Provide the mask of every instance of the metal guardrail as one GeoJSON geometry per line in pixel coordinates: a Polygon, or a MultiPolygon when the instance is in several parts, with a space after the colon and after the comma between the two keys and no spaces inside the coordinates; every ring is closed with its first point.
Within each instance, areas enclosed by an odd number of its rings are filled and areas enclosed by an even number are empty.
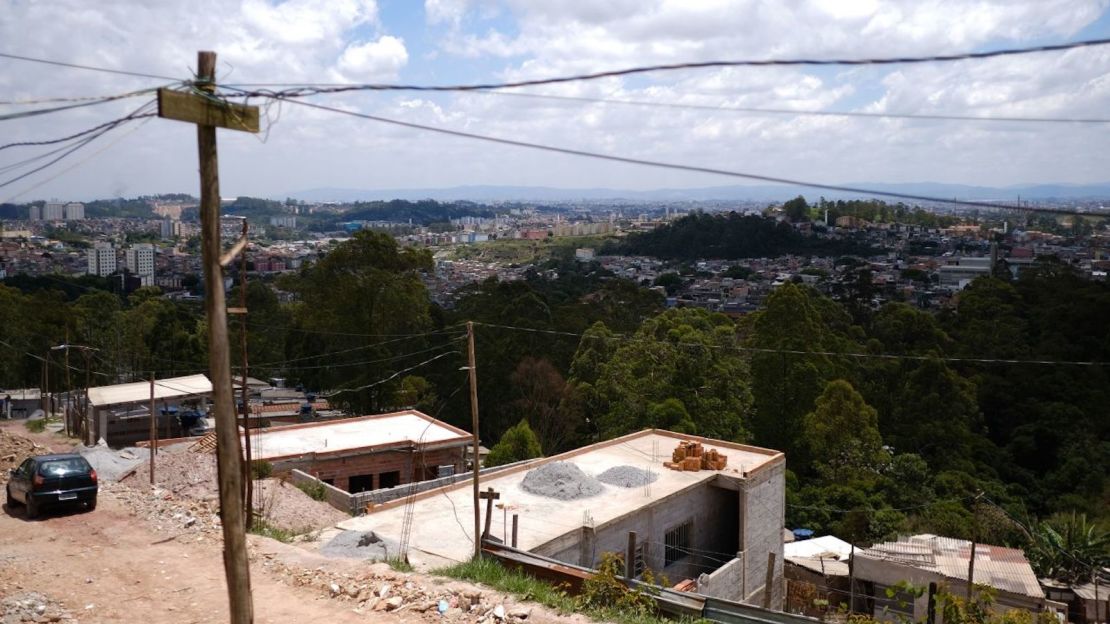
{"type": "MultiPolygon", "coordinates": [[[[724,624],[821,624],[818,619],[776,611],[688,592],[682,592],[651,586],[652,592],[659,612],[676,617],[698,617],[724,624]]],[[[510,567],[521,569],[538,578],[558,583],[564,583],[576,592],[583,581],[593,575],[596,571],[518,549],[495,542],[483,541],[483,552],[493,556],[510,567]]],[[[632,581],[636,585],[646,588],[650,586],[639,581],[632,581]]]]}

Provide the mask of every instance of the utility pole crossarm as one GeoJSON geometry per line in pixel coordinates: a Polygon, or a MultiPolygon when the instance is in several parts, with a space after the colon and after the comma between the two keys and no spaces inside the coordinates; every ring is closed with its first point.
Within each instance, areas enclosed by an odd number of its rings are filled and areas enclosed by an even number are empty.
{"type": "Polygon", "coordinates": [[[157,91],[158,117],[201,125],[255,133],[260,132],[258,107],[242,105],[219,100],[211,95],[185,92],[162,88],[157,91]]]}

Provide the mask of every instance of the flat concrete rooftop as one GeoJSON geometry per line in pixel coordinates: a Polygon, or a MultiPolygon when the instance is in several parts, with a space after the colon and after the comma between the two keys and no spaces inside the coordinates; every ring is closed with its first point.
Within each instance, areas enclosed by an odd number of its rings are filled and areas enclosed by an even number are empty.
{"type": "Polygon", "coordinates": [[[251,433],[252,457],[256,459],[271,459],[302,456],[310,454],[325,455],[365,449],[373,449],[415,445],[434,445],[453,442],[464,444],[471,440],[470,434],[415,410],[408,410],[403,412],[281,427],[251,433]]]}
{"type": "MultiPolygon", "coordinates": [[[[512,514],[519,514],[518,548],[531,550],[579,528],[589,521],[596,528],[654,502],[691,487],[723,476],[739,480],[749,473],[784,457],[777,451],[683,435],[663,430],[647,430],[527,464],[481,480],[481,490],[491,487],[502,495],[494,504],[508,506],[505,510],[495,506],[491,528],[491,535],[510,543],[512,514]],[[659,477],[650,486],[626,488],[606,484],[600,495],[568,501],[533,494],[520,487],[525,474],[540,465],[556,461],[571,461],[591,477],[615,466],[626,465],[653,471],[659,477]],[[728,467],[720,471],[677,472],[663,466],[680,440],[700,440],[706,450],[715,449],[728,457],[728,467]]],[[[467,560],[473,553],[473,522],[472,483],[467,481],[417,495],[413,508],[409,555],[411,563],[423,569],[467,560]]],[[[385,537],[396,539],[401,535],[406,501],[402,499],[380,506],[368,514],[339,523],[338,529],[376,532],[385,537]]],[[[331,534],[322,535],[319,543],[326,543],[331,534]]],[[[485,504],[482,500],[483,523],[485,504]]]]}

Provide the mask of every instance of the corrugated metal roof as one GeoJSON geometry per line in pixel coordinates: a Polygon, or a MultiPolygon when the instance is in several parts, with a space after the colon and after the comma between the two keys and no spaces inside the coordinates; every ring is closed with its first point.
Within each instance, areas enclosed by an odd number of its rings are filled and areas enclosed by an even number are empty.
{"type": "MultiPolygon", "coordinates": [[[[894,562],[899,564],[931,571],[952,579],[967,581],[971,545],[970,541],[925,534],[901,539],[895,542],[884,542],[862,551],[857,551],[857,556],[894,562]]],[[[976,544],[974,582],[1010,592],[1040,598],[1044,597],[1040,584],[1030,565],[1020,550],[985,544],[976,544]]]]}
{"type": "MultiPolygon", "coordinates": [[[[93,406],[100,407],[138,403],[149,401],[151,393],[150,381],[130,383],[88,388],[89,401],[93,406]]],[[[208,378],[202,374],[155,380],[154,387],[154,399],[171,399],[199,395],[206,395],[212,393],[212,385],[208,378]]]]}
{"type": "Polygon", "coordinates": [[[852,552],[851,544],[834,536],[828,535],[784,544],[784,557],[788,558],[795,557],[822,557],[826,559],[847,560],[852,552]]]}

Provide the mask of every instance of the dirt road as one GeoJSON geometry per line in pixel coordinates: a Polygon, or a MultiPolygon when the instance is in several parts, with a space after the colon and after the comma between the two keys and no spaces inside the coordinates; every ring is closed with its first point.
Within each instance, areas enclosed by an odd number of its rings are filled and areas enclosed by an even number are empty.
{"type": "MultiPolygon", "coordinates": [[[[227,621],[227,601],[220,546],[213,543],[183,543],[152,532],[110,497],[104,497],[95,512],[47,515],[42,520],[26,521],[21,508],[6,510],[0,517],[0,597],[26,590],[34,590],[63,604],[80,622],[145,622],[151,624],[179,624],[227,621]]],[[[252,574],[256,622],[367,622],[366,616],[354,613],[350,606],[327,599],[311,589],[290,586],[255,565],[252,574]]],[[[395,621],[402,622],[406,620],[400,613],[395,621]]]]}
{"type": "MultiPolygon", "coordinates": [[[[46,514],[31,522],[20,505],[0,512],[0,623],[19,622],[20,612],[28,617],[22,621],[50,622],[176,624],[227,622],[228,610],[219,532],[202,521],[161,509],[161,514],[150,514],[151,498],[162,500],[159,495],[116,484],[102,484],[97,510],[46,514]],[[41,593],[52,604],[34,620],[35,606],[23,598],[41,593]],[[32,605],[12,608],[13,601],[32,605]]],[[[255,622],[263,623],[431,622],[513,624],[583,624],[589,621],[581,615],[560,616],[536,605],[522,604],[495,592],[432,576],[394,572],[385,565],[347,559],[331,559],[305,548],[251,535],[249,541],[255,622]],[[452,608],[442,617],[436,609],[441,600],[452,608]],[[495,606],[507,615],[499,619],[493,616],[495,606]]],[[[16,423],[1,423],[0,429],[40,445],[33,452],[66,451],[72,445],[62,437],[48,433],[32,434],[16,423]]]]}

